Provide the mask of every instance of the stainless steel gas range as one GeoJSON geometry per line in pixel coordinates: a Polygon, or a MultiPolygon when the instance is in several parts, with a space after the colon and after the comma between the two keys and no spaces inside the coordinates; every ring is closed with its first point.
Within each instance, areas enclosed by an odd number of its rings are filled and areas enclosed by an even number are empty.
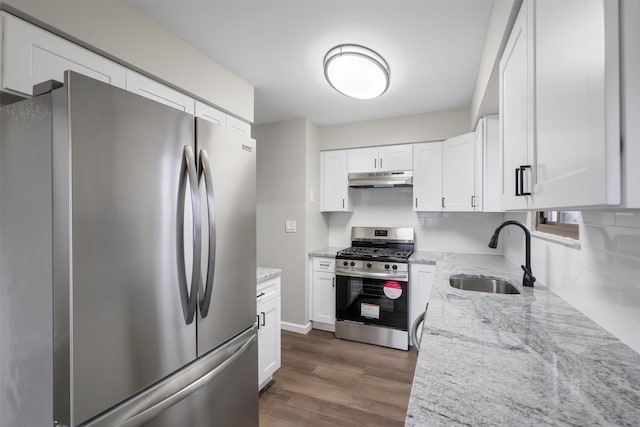
{"type": "Polygon", "coordinates": [[[408,309],[409,305],[408,285],[409,279],[408,260],[414,249],[414,229],[408,228],[353,227],[351,235],[352,246],[337,253],[336,258],[336,324],[335,337],[400,349],[408,351],[408,309]]]}

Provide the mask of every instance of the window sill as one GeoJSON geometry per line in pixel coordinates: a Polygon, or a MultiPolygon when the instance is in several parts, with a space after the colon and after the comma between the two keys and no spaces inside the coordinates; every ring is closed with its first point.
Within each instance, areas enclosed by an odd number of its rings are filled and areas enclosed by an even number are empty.
{"type": "Polygon", "coordinates": [[[544,240],[579,250],[581,247],[580,242],[574,239],[559,236],[538,231],[532,231],[531,234],[532,237],[544,240]]]}

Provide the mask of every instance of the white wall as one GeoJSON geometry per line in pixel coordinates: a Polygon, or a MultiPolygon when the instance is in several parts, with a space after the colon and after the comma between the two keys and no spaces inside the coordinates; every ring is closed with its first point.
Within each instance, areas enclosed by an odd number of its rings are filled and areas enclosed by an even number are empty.
{"type": "MultiPolygon", "coordinates": [[[[550,289],[636,351],[640,353],[640,210],[628,210],[624,211],[583,211],[580,227],[580,250],[532,237],[532,270],[538,281],[550,287],[550,289]]],[[[512,262],[522,265],[524,258],[524,234],[516,228],[500,238],[501,242],[499,247],[512,262]]],[[[512,213],[505,215],[507,219],[526,221],[526,213],[512,213]]]]}
{"type": "Polygon", "coordinates": [[[446,111],[426,113],[409,116],[325,126],[319,127],[319,146],[321,150],[339,149],[348,148],[441,140],[466,133],[470,131],[470,118],[468,109],[459,109],[446,111]]]}
{"type": "Polygon", "coordinates": [[[494,254],[499,253],[487,246],[494,229],[503,221],[503,213],[417,213],[412,210],[412,188],[406,188],[372,188],[354,189],[351,194],[354,213],[330,213],[329,245],[333,246],[346,247],[350,246],[350,234],[352,226],[414,227],[416,250],[451,252],[484,253],[494,254]]]}
{"type": "Polygon", "coordinates": [[[59,0],[55,1],[19,0],[0,0],[0,5],[8,11],[57,33],[101,54],[199,98],[250,122],[254,119],[254,87],[238,77],[196,49],[143,15],[124,1],[101,1],[59,0]]]}

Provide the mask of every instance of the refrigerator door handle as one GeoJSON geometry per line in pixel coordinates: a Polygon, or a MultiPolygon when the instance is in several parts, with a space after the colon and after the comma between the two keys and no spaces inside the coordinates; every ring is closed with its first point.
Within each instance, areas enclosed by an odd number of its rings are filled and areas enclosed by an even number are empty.
{"type": "Polygon", "coordinates": [[[179,402],[208,384],[246,353],[257,338],[257,334],[252,334],[234,353],[217,366],[183,388],[159,401],[155,402],[150,399],[149,404],[143,408],[134,415],[124,420],[120,421],[116,419],[110,418],[99,420],[95,423],[89,422],[88,426],[94,427],[112,425],[116,425],[119,427],[136,427],[142,425],[151,420],[165,410],[179,402]]]}
{"type": "Polygon", "coordinates": [[[207,151],[203,149],[200,152],[200,165],[199,178],[204,174],[204,179],[206,194],[206,198],[208,222],[208,262],[204,288],[200,290],[199,305],[202,318],[207,317],[211,300],[215,270],[216,248],[216,225],[215,202],[215,197],[212,173],[207,151]]]}
{"type": "Polygon", "coordinates": [[[200,207],[195,159],[193,149],[189,146],[184,146],[180,175],[180,179],[178,195],[177,236],[177,261],[179,273],[178,275],[181,300],[186,325],[193,322],[197,305],[197,295],[200,283],[201,257],[201,236],[200,207]],[[189,180],[193,218],[193,253],[191,281],[190,288],[187,284],[184,247],[184,213],[187,178],[189,180]]]}

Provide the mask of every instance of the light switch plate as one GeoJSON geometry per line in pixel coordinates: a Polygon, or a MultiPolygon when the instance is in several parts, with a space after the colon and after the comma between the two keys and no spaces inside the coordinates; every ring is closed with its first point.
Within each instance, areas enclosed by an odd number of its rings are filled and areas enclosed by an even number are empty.
{"type": "Polygon", "coordinates": [[[285,232],[288,233],[296,233],[296,220],[286,220],[285,223],[285,232]]]}

